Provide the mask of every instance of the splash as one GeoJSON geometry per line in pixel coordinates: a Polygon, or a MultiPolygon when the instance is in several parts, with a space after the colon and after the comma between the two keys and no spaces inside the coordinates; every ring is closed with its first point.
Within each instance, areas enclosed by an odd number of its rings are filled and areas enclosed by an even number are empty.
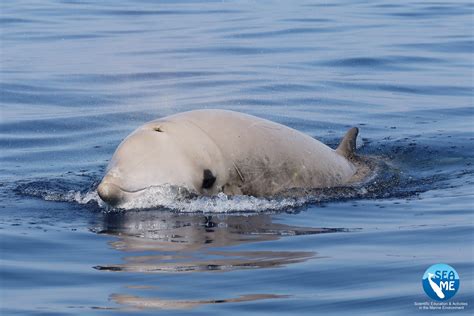
{"type": "Polygon", "coordinates": [[[267,211],[271,210],[275,211],[298,207],[302,205],[306,202],[304,198],[259,198],[251,196],[229,196],[223,193],[220,193],[214,196],[198,196],[191,194],[184,189],[171,186],[160,186],[147,189],[137,198],[123,204],[120,208],[127,209],[147,209],[157,207],[157,206],[182,212],[203,212],[208,213],[247,212],[251,211],[256,212],[267,211]]]}
{"type": "Polygon", "coordinates": [[[80,204],[88,204],[95,203],[100,206],[106,206],[100,199],[96,191],[97,190],[90,190],[82,191],[73,189],[63,180],[53,180],[51,181],[35,181],[23,183],[17,186],[14,190],[17,194],[41,198],[46,201],[73,202],[80,204]]]}
{"type": "Polygon", "coordinates": [[[37,197],[47,201],[68,202],[98,207],[105,212],[110,212],[120,210],[152,209],[161,208],[174,211],[193,213],[203,212],[210,213],[249,212],[278,211],[300,207],[306,203],[306,199],[302,197],[294,198],[287,197],[283,198],[260,198],[249,196],[228,196],[223,193],[211,197],[193,195],[184,189],[171,186],[164,186],[154,187],[147,189],[138,197],[122,205],[117,209],[112,208],[102,201],[98,195],[94,184],[86,191],[73,190],[67,189],[67,183],[63,183],[58,181],[34,181],[19,185],[15,190],[18,194],[29,196],[37,197]]]}

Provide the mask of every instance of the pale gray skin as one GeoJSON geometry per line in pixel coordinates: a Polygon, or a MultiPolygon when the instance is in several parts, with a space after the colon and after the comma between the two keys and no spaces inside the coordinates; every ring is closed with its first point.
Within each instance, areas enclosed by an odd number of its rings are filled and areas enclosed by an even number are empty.
{"type": "Polygon", "coordinates": [[[334,150],[310,136],[280,124],[246,114],[223,110],[195,110],[158,119],[145,124],[133,132],[119,145],[108,166],[106,174],[98,188],[98,193],[102,200],[113,206],[117,206],[136,197],[147,188],[165,185],[183,187],[192,192],[203,195],[214,195],[222,191],[228,195],[274,196],[290,189],[300,189],[327,188],[346,185],[355,181],[359,165],[354,157],[357,128],[352,128],[346,135],[338,148],[334,150]]]}

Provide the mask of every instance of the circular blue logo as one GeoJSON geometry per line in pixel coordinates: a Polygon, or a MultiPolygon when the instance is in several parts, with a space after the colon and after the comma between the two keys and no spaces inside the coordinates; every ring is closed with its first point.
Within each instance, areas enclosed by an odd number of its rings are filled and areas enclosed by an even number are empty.
{"type": "Polygon", "coordinates": [[[459,276],[455,269],[449,265],[445,264],[436,264],[429,267],[425,272],[422,279],[423,288],[426,294],[432,299],[438,301],[444,301],[448,300],[454,296],[457,292],[459,288],[460,284],[459,276]]]}

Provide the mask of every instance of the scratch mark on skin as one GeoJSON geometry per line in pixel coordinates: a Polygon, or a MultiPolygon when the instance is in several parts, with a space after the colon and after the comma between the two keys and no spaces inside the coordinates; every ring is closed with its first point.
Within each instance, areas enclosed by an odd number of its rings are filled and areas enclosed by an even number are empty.
{"type": "Polygon", "coordinates": [[[245,180],[241,172],[238,167],[235,163],[234,161],[233,164],[233,165],[239,176],[242,182],[245,182],[245,180]]]}

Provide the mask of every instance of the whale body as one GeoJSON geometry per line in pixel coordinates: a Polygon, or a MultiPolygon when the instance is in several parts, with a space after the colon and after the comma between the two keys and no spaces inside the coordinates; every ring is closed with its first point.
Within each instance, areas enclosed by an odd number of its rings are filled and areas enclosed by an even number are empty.
{"type": "Polygon", "coordinates": [[[267,120],[238,112],[223,110],[194,110],[158,119],[145,124],[137,129],[122,141],[115,152],[106,170],[106,174],[99,185],[97,191],[101,199],[110,205],[117,206],[138,196],[148,188],[169,185],[184,188],[190,192],[201,195],[214,195],[222,192],[228,195],[249,195],[259,197],[274,196],[291,189],[328,188],[347,185],[361,179],[358,170],[361,166],[355,152],[358,129],[354,127],[348,131],[338,148],[334,150],[317,140],[292,128],[267,120]]]}

